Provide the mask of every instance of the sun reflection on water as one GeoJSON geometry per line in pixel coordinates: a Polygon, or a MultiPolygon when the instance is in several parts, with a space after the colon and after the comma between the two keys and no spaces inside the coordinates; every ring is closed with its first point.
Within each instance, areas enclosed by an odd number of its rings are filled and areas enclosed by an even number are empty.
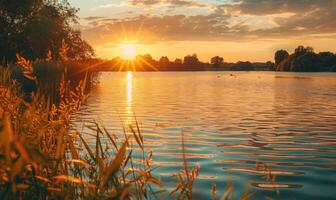
{"type": "Polygon", "coordinates": [[[126,77],[126,88],[127,96],[126,111],[127,115],[126,122],[127,124],[131,124],[132,116],[133,111],[132,111],[133,89],[133,75],[132,71],[128,71],[126,77]]]}
{"type": "MultiPolygon", "coordinates": [[[[102,117],[110,130],[115,130],[118,137],[123,138],[123,132],[120,126],[120,120],[126,129],[126,134],[133,135],[129,127],[131,123],[136,130],[134,113],[143,125],[141,134],[143,135],[146,148],[153,150],[155,157],[152,164],[156,169],[152,174],[166,178],[183,166],[181,138],[181,131],[184,131],[185,143],[187,150],[185,154],[191,167],[200,163],[202,172],[195,187],[196,194],[202,199],[211,199],[210,193],[210,187],[215,181],[218,187],[217,194],[225,193],[225,186],[229,177],[234,185],[245,185],[245,180],[252,190],[256,190],[256,199],[262,199],[264,194],[272,194],[276,188],[280,190],[280,195],[290,196],[290,191],[304,198],[309,194],[312,184],[316,190],[316,195],[321,195],[328,199],[327,194],[317,191],[333,191],[335,181],[331,175],[335,173],[335,134],[336,126],[335,119],[336,107],[334,106],[336,81],[332,74],[305,74],[299,75],[292,73],[281,74],[269,72],[235,72],[235,77],[231,76],[231,72],[221,72],[219,79],[218,72],[206,72],[198,73],[190,72],[166,73],[112,72],[103,74],[101,82],[93,92],[88,102],[89,106],[80,112],[81,117],[75,119],[79,127],[84,121],[91,122],[97,115],[102,117]],[[271,184],[264,178],[265,174],[261,162],[266,162],[276,177],[276,184],[271,184]],[[292,78],[297,76],[311,77],[312,81],[302,78],[292,78]],[[256,167],[256,160],[260,166],[256,167]]],[[[143,163],[140,155],[134,161],[137,165],[143,163]]],[[[94,147],[96,140],[90,140],[94,147]]],[[[238,195],[244,191],[237,189],[238,195]]]]}

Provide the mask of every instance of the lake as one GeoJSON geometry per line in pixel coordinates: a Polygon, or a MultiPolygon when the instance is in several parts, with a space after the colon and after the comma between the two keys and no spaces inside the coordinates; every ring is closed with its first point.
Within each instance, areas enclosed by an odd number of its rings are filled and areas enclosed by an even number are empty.
{"type": "MultiPolygon", "coordinates": [[[[275,187],[279,190],[279,199],[332,199],[336,197],[336,74],[326,73],[235,72],[116,72],[114,73],[100,73],[100,84],[94,87],[87,103],[75,117],[79,124],[88,123],[94,119],[101,123],[113,133],[122,135],[122,124],[134,123],[134,114],[141,125],[147,150],[153,150],[153,173],[169,184],[166,189],[171,189],[177,181],[169,176],[182,169],[182,155],[181,136],[183,131],[185,143],[187,159],[191,166],[200,165],[201,174],[194,184],[195,199],[211,199],[211,184],[217,184],[217,195],[215,199],[222,197],[228,183],[232,185],[235,199],[247,191],[254,191],[253,199],[262,199],[266,196],[277,198],[275,187]],[[267,180],[263,170],[256,167],[265,162],[275,177],[275,184],[267,180]]],[[[82,134],[90,133],[89,129],[82,128],[82,134]]]]}

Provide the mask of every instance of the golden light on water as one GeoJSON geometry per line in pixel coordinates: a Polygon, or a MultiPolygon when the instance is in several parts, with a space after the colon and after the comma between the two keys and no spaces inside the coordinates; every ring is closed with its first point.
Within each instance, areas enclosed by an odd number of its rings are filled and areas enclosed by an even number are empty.
{"type": "Polygon", "coordinates": [[[127,84],[126,83],[127,87],[127,104],[128,106],[131,105],[132,101],[132,97],[133,81],[133,75],[132,71],[128,71],[127,74],[127,80],[126,78],[127,84]]]}
{"type": "Polygon", "coordinates": [[[131,124],[132,118],[132,113],[133,113],[132,109],[133,91],[133,75],[132,71],[128,71],[126,75],[126,90],[127,94],[126,105],[126,111],[127,117],[126,122],[127,124],[131,124]]]}

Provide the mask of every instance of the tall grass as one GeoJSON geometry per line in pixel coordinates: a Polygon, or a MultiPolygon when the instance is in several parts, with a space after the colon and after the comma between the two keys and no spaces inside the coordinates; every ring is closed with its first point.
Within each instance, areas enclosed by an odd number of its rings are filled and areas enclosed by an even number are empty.
{"type": "Polygon", "coordinates": [[[65,81],[72,80],[68,82],[72,89],[78,85],[80,81],[86,80],[85,85],[85,90],[89,90],[96,78],[97,74],[94,69],[90,68],[88,63],[78,61],[68,60],[66,57],[61,60],[54,60],[50,58],[42,59],[33,61],[29,61],[17,54],[17,63],[11,63],[3,66],[10,74],[12,80],[16,80],[20,85],[20,89],[25,96],[25,100],[30,100],[30,95],[38,91],[51,101],[51,103],[58,104],[60,100],[60,83],[65,81]]]}
{"type": "MultiPolygon", "coordinates": [[[[124,141],[120,144],[115,140],[115,136],[96,124],[91,128],[96,132],[96,149],[91,149],[81,134],[72,128],[71,119],[71,114],[79,109],[80,105],[84,103],[86,98],[85,87],[86,80],[81,81],[73,90],[69,81],[65,81],[64,76],[56,81],[60,84],[55,87],[38,87],[31,95],[30,101],[26,101],[23,94],[22,86],[17,80],[13,78],[9,69],[2,69],[0,73],[0,168],[0,195],[2,199],[126,199],[141,199],[155,196],[157,192],[152,189],[152,185],[163,186],[162,182],[151,175],[150,156],[143,157],[143,165],[134,167],[131,145],[134,137],[144,155],[143,139],[139,127],[135,129],[130,125],[131,136],[125,133],[124,141]],[[57,105],[51,102],[49,97],[44,94],[46,90],[55,90],[59,92],[57,105]],[[103,135],[108,138],[113,150],[103,148],[101,139],[103,135]]],[[[24,78],[33,82],[36,87],[44,80],[37,77],[31,63],[23,58],[18,57],[18,64],[21,65],[24,78]]]]}
{"type": "MultiPolygon", "coordinates": [[[[10,68],[0,68],[0,197],[5,200],[14,199],[162,199],[162,193],[169,193],[170,198],[177,199],[193,199],[193,185],[200,172],[200,166],[190,167],[186,157],[183,132],[181,139],[183,155],[183,165],[181,171],[173,175],[177,181],[176,187],[171,191],[167,191],[164,187],[164,183],[152,175],[152,152],[148,152],[145,147],[140,125],[135,119],[135,124],[124,128],[124,138],[117,140],[117,136],[95,122],[87,126],[94,134],[95,141],[94,146],[90,146],[83,134],[78,132],[71,122],[72,114],[78,110],[88,97],[86,90],[87,86],[87,73],[76,87],[72,87],[71,82],[67,80],[66,67],[62,68],[58,64],[48,61],[48,65],[43,61],[32,63],[18,56],[17,71],[10,68]],[[135,158],[135,150],[140,148],[141,160],[140,164],[135,158]],[[34,91],[27,91],[22,88],[30,84],[36,87],[34,91]],[[18,71],[24,76],[18,81],[18,71]],[[28,101],[26,97],[26,93],[30,93],[28,101]],[[57,97],[57,103],[52,99],[57,97]],[[108,138],[107,142],[102,138],[108,138]]],[[[258,163],[257,167],[263,169],[268,180],[274,182],[275,178],[265,163],[258,163]]],[[[232,194],[233,188],[229,184],[222,199],[234,199],[232,194]]],[[[239,199],[249,199],[253,193],[248,192],[239,199]]],[[[214,196],[216,193],[216,185],[209,186],[214,196]]]]}
{"type": "MultiPolygon", "coordinates": [[[[117,137],[96,123],[86,127],[95,132],[95,148],[90,146],[83,135],[78,132],[71,123],[71,115],[77,111],[87,98],[86,90],[86,76],[75,88],[71,87],[71,82],[65,80],[65,75],[59,76],[52,75],[48,81],[47,74],[53,72],[58,74],[65,71],[52,64],[44,66],[45,73],[39,72],[39,65],[43,66],[43,62],[33,64],[18,55],[17,69],[9,68],[0,68],[0,75],[0,193],[1,199],[153,199],[157,199],[161,192],[165,192],[164,185],[160,180],[152,176],[152,152],[146,152],[140,126],[137,122],[124,129],[124,138],[122,142],[116,140],[117,137]],[[139,149],[142,157],[140,166],[134,161],[134,145],[139,149]],[[35,91],[28,91],[21,88],[35,86],[35,91]],[[103,147],[102,137],[108,138],[108,143],[103,147]],[[57,104],[50,99],[57,95],[57,104]],[[27,92],[30,96],[29,101],[26,97],[27,92]]],[[[183,184],[178,188],[182,190],[179,197],[191,198],[191,184],[190,179],[187,185],[183,184]],[[188,192],[184,192],[184,186],[188,192]]],[[[184,169],[188,171],[186,165],[184,169]]]]}
{"type": "Polygon", "coordinates": [[[179,173],[172,175],[175,176],[178,181],[178,183],[173,191],[171,191],[170,195],[172,195],[176,193],[178,193],[177,199],[193,199],[193,185],[194,181],[198,176],[200,171],[200,167],[198,166],[193,167],[195,168],[189,168],[186,156],[185,150],[184,135],[183,130],[182,133],[181,137],[182,151],[183,166],[182,170],[179,173]]]}

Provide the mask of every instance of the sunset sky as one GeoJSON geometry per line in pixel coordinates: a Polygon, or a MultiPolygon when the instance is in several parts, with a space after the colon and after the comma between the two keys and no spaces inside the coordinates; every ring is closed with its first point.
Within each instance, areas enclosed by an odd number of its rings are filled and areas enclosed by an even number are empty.
{"type": "Polygon", "coordinates": [[[279,49],[285,49],[292,52],[299,44],[313,46],[316,51],[336,51],[336,0],[124,0],[69,0],[72,5],[79,8],[80,28],[84,37],[95,49],[98,57],[111,58],[122,55],[123,44],[134,44],[137,54],[149,53],[156,59],[165,54],[172,60],[176,58],[181,58],[185,55],[196,53],[202,61],[207,61],[213,56],[218,55],[223,57],[227,62],[240,60],[261,61],[273,60],[274,52],[279,49]]]}

